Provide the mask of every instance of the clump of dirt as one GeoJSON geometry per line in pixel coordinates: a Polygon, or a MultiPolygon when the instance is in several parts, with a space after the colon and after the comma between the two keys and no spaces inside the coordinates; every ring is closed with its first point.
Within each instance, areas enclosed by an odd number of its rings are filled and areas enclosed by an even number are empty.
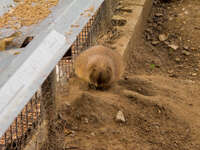
{"type": "MultiPolygon", "coordinates": [[[[199,121],[196,122],[191,120],[185,120],[185,118],[193,118],[191,113],[192,107],[188,103],[188,99],[182,99],[184,95],[191,94],[190,90],[195,91],[199,89],[191,88],[193,83],[185,82],[179,83],[179,81],[158,77],[140,76],[131,76],[126,79],[120,80],[118,84],[108,91],[106,92],[82,89],[79,85],[73,82],[70,85],[68,96],[61,98],[58,102],[58,113],[56,118],[52,120],[52,124],[50,129],[50,142],[45,149],[57,149],[104,150],[110,149],[114,150],[131,149],[144,149],[167,150],[171,149],[178,150],[189,149],[196,150],[200,149],[197,137],[200,135],[198,131],[193,128],[198,126],[199,121]],[[119,111],[123,113],[125,120],[120,122],[116,120],[116,116],[119,111]],[[163,83],[169,83],[164,88],[162,85],[163,83]],[[143,88],[145,92],[138,90],[143,88]],[[73,92],[75,88],[77,92],[73,92]],[[185,112],[182,114],[183,108],[185,112]]],[[[190,95],[191,99],[197,99],[196,95],[190,95]]]]}

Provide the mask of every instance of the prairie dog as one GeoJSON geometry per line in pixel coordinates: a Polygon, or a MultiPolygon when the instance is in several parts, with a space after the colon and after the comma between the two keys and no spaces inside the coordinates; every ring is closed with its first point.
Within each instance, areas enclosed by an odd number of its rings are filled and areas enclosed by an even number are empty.
{"type": "Polygon", "coordinates": [[[123,73],[124,69],[122,56],[118,53],[106,47],[99,45],[90,48],[81,53],[75,60],[74,66],[75,68],[75,72],[76,76],[94,86],[97,88],[103,88],[108,87],[113,83],[120,79],[120,78],[123,73]]]}

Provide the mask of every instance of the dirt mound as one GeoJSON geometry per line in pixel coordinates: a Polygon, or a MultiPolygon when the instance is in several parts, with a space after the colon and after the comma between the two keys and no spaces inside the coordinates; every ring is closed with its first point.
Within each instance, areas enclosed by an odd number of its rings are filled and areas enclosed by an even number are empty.
{"type": "MultiPolygon", "coordinates": [[[[135,149],[148,150],[152,149],[157,150],[167,150],[171,149],[178,150],[190,149],[195,150],[200,149],[200,145],[197,144],[197,138],[200,134],[195,129],[199,123],[191,120],[186,121],[185,118],[192,118],[190,101],[186,98],[185,100],[183,96],[189,96],[191,89],[194,93],[197,89],[191,88],[193,83],[185,82],[186,81],[181,82],[160,77],[135,76],[133,77],[129,77],[125,80],[121,80],[117,85],[108,91],[81,90],[74,82],[70,86],[71,89],[77,89],[77,93],[74,93],[74,90],[69,90],[69,95],[59,100],[60,104],[58,108],[58,117],[54,120],[51,128],[52,138],[51,143],[48,149],[69,149],[92,150],[105,150],[109,149],[114,150],[135,149]],[[125,118],[125,122],[118,122],[115,117],[120,110],[125,118]],[[163,87],[163,83],[167,83],[169,84],[163,87]]],[[[190,99],[197,99],[196,95],[190,95],[190,99]]],[[[193,113],[198,113],[194,111],[193,113]]]]}

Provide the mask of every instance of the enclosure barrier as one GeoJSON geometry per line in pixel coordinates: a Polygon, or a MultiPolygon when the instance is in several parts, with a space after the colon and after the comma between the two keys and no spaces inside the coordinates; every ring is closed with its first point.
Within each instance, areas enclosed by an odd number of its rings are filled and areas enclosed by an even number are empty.
{"type": "MultiPolygon", "coordinates": [[[[107,24],[106,20],[110,20],[108,18],[110,13],[108,7],[109,0],[75,0],[70,5],[69,9],[62,12],[54,24],[42,33],[27,46],[25,50],[26,56],[23,63],[16,63],[15,61],[23,60],[19,58],[14,61],[14,63],[8,66],[8,71],[3,74],[0,79],[6,79],[4,84],[0,82],[0,106],[1,104],[1,97],[5,100],[7,95],[1,95],[6,89],[6,83],[10,82],[11,78],[7,78],[4,76],[13,73],[13,85],[18,78],[14,78],[15,73],[21,68],[23,71],[19,72],[24,74],[23,70],[29,68],[22,68],[21,66],[25,64],[26,62],[31,65],[28,61],[33,61],[39,65],[44,65],[37,68],[35,68],[38,74],[33,81],[27,83],[28,92],[26,89],[23,93],[19,89],[10,100],[10,103],[6,103],[3,108],[0,107],[0,150],[14,150],[23,149],[26,144],[30,141],[32,136],[44,120],[48,119],[48,116],[51,110],[47,110],[46,106],[54,103],[57,93],[62,92],[66,92],[63,87],[74,73],[73,68],[73,63],[76,56],[82,51],[88,47],[95,44],[98,33],[103,31],[103,27],[107,24]],[[34,61],[36,56],[41,55],[40,51],[45,48],[51,53],[51,48],[41,44],[48,41],[44,40],[55,34],[59,33],[66,36],[64,45],[61,40],[60,44],[54,52],[53,57],[49,57],[45,63],[34,61]],[[69,28],[75,21],[78,27],[73,30],[69,28]],[[71,56],[62,57],[67,51],[71,51],[71,56]],[[68,22],[62,20],[72,15],[68,22]],[[13,69],[13,64],[20,64],[16,68],[16,70],[13,69]],[[23,95],[24,92],[29,93],[25,96],[19,95],[20,91],[23,95]],[[35,44],[40,45],[37,49],[35,44]],[[18,106],[20,108],[13,108],[18,106]],[[75,13],[77,10],[80,12],[75,13]],[[13,109],[15,110],[8,110],[13,109]]],[[[51,42],[45,44],[52,44],[51,39],[47,39],[51,42]]],[[[62,38],[63,37],[58,34],[62,38]]]]}

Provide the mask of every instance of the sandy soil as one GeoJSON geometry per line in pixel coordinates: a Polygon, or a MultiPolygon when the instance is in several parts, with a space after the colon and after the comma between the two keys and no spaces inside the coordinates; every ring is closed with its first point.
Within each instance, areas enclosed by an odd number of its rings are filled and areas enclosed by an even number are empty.
{"type": "Polygon", "coordinates": [[[52,120],[49,130],[49,141],[44,149],[61,150],[71,149],[84,150],[200,150],[200,105],[199,64],[199,46],[200,44],[198,38],[200,33],[198,27],[200,14],[196,13],[200,8],[200,1],[196,0],[183,0],[167,2],[162,2],[155,0],[154,7],[146,25],[146,28],[142,37],[138,41],[134,49],[130,49],[125,56],[127,61],[126,74],[128,75],[122,79],[107,91],[97,91],[89,89],[85,84],[78,80],[72,78],[67,86],[68,92],[59,98],[56,115],[52,120]],[[121,114],[120,118],[116,119],[120,110],[121,114]]]}

